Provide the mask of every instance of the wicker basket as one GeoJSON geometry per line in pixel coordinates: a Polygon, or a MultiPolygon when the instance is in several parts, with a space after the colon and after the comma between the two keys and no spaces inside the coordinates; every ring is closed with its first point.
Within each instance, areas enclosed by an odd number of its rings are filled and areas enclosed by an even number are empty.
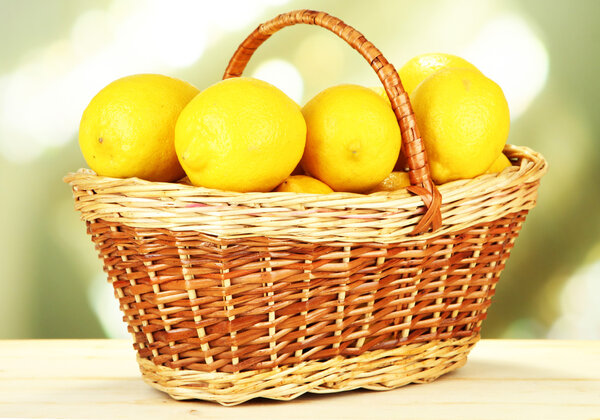
{"type": "Polygon", "coordinates": [[[394,68],[357,30],[322,12],[303,10],[284,14],[259,26],[238,48],[225,73],[225,78],[239,76],[255,49],[280,28],[299,23],[323,26],[341,37],[367,59],[383,83],[399,121],[412,184],[408,190],[367,195],[336,193],[325,195],[285,193],[231,193],[181,184],[101,177],[86,169],[66,176],[73,189],[76,209],[80,211],[101,258],[135,343],[141,372],[148,383],[177,399],[206,399],[230,406],[256,397],[288,400],[307,392],[334,392],[360,388],[384,390],[415,382],[428,382],[465,364],[467,355],[476,342],[497,281],[527,213],[535,205],[537,188],[547,166],[542,156],[527,148],[508,146],[504,149],[514,165],[500,173],[436,186],[431,182],[426,158],[408,99],[394,68]]]}

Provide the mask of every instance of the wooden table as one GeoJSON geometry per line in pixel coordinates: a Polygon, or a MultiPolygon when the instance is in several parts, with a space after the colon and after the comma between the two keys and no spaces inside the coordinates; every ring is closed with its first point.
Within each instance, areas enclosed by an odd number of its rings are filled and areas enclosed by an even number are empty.
{"type": "Polygon", "coordinates": [[[258,400],[233,407],[223,407],[213,403],[197,401],[176,401],[145,384],[140,377],[132,347],[128,340],[23,340],[19,341],[0,341],[0,417],[133,419],[138,418],[184,419],[189,418],[216,419],[371,419],[375,418],[392,419],[600,419],[600,341],[490,340],[484,340],[476,345],[466,366],[429,384],[407,386],[394,391],[380,392],[362,390],[328,395],[306,395],[290,402],[258,400]]]}

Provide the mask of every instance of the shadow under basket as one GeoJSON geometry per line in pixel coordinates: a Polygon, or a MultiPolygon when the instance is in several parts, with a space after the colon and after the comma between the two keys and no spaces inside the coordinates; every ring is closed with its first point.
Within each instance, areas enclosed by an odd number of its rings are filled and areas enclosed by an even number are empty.
{"type": "MultiPolygon", "coordinates": [[[[476,342],[498,279],[529,210],[535,206],[538,184],[547,167],[543,156],[525,147],[506,146],[504,151],[514,164],[502,172],[436,186],[430,181],[426,159],[408,101],[394,69],[379,54],[369,62],[377,69],[399,121],[414,187],[405,190],[368,194],[233,193],[174,183],[101,177],[86,169],[68,175],[65,179],[73,188],[75,204],[98,251],[132,336],[144,381],[178,399],[205,399],[231,406],[257,397],[288,400],[307,392],[335,392],[360,388],[386,390],[417,382],[428,382],[463,365],[476,342]]],[[[366,56],[374,55],[374,47],[343,22],[321,12],[299,11],[283,15],[260,26],[242,45],[230,63],[225,78],[238,76],[255,48],[278,29],[298,22],[328,27],[366,56]]]]}

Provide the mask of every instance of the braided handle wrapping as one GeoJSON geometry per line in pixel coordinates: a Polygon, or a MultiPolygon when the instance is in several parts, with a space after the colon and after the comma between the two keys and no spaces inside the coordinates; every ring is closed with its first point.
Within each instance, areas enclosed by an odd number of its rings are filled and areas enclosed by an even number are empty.
{"type": "Polygon", "coordinates": [[[329,30],[344,40],[364,57],[375,71],[383,85],[389,98],[401,130],[403,152],[407,160],[411,185],[408,190],[412,193],[420,196],[427,210],[414,229],[412,233],[416,234],[427,231],[430,227],[435,232],[441,225],[441,195],[432,181],[426,154],[409,98],[403,87],[397,72],[393,65],[387,61],[380,51],[359,32],[339,19],[322,12],[310,10],[299,10],[282,14],[258,26],[240,45],[229,62],[224,74],[223,79],[241,76],[250,58],[256,49],[274,33],[285,27],[301,23],[320,26],[329,30]]]}

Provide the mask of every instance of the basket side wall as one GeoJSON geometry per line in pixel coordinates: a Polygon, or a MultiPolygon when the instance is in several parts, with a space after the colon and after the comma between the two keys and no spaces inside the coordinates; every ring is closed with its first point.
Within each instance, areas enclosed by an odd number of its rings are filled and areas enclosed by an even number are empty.
{"type": "Polygon", "coordinates": [[[346,243],[317,244],[261,237],[227,240],[195,232],[176,232],[165,229],[135,228],[100,219],[88,223],[88,230],[98,250],[140,357],[166,367],[211,372],[236,372],[294,365],[308,360],[324,360],[336,356],[353,357],[371,350],[392,349],[406,344],[467,337],[478,334],[499,277],[527,214],[526,210],[487,223],[478,225],[458,232],[400,244],[346,243]]]}

